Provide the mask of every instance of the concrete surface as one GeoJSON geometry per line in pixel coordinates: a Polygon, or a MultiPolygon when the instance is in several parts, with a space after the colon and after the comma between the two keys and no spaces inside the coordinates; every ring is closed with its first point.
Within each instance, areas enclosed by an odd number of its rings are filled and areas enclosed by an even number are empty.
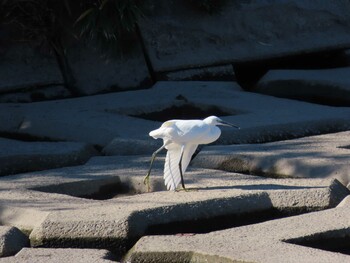
{"type": "Polygon", "coordinates": [[[79,44],[78,43],[74,46],[67,50],[67,55],[70,62],[73,74],[76,80],[76,85],[81,92],[86,95],[106,92],[111,91],[116,91],[131,90],[137,88],[145,88],[151,84],[149,73],[145,62],[144,57],[138,42],[134,42],[133,50],[123,56],[114,54],[115,55],[108,55],[95,46],[79,44]]]}
{"type": "MultiPolygon", "coordinates": [[[[28,45],[16,43],[18,44],[13,43],[10,45],[1,46],[0,53],[2,58],[0,62],[0,77],[1,81],[0,88],[0,93],[15,91],[24,87],[43,86],[63,84],[64,82],[58,65],[54,57],[48,53],[42,52],[42,50],[32,48],[28,45]]],[[[32,43],[35,44],[39,45],[39,43],[32,43]]]]}
{"type": "Polygon", "coordinates": [[[8,93],[0,94],[0,103],[18,103],[38,101],[58,99],[66,98],[71,97],[71,93],[63,86],[63,83],[58,85],[54,85],[47,87],[45,86],[41,88],[36,87],[34,88],[29,86],[19,90],[9,91],[8,93]]]}
{"type": "Polygon", "coordinates": [[[162,146],[163,143],[162,140],[138,139],[116,138],[114,138],[107,146],[103,148],[102,152],[103,154],[108,156],[113,155],[143,155],[148,154],[151,156],[154,151],[162,146]]]}
{"type": "MultiPolygon", "coordinates": [[[[161,123],[153,121],[126,116],[153,113],[168,109],[173,106],[195,106],[203,110],[215,106],[229,114],[224,119],[241,126],[242,130],[236,130],[224,128],[221,137],[216,143],[221,144],[264,142],[345,130],[350,129],[350,108],[324,106],[278,98],[242,91],[234,82],[178,82],[159,82],[151,89],[101,95],[73,99],[25,104],[0,104],[0,132],[20,134],[27,134],[39,137],[46,137],[56,140],[80,141],[101,146],[105,146],[115,138],[124,138],[152,140],[148,135],[149,131],[159,127],[161,123]]],[[[210,110],[200,118],[213,114],[210,110]]],[[[182,117],[177,114],[171,118],[182,117]]],[[[197,115],[190,118],[198,118],[197,115]]]]}
{"type": "Polygon", "coordinates": [[[34,142],[29,142],[0,138],[0,176],[25,172],[34,171],[67,166],[77,165],[85,163],[89,158],[98,154],[98,152],[90,145],[84,143],[74,142],[42,142],[38,141],[34,142]]]}
{"type": "Polygon", "coordinates": [[[152,64],[156,71],[167,71],[206,65],[223,64],[234,62],[253,61],[290,55],[349,47],[350,43],[349,30],[350,18],[346,10],[350,9],[349,2],[344,0],[333,2],[321,0],[315,1],[311,0],[303,1],[290,0],[278,1],[262,0],[264,1],[221,1],[222,8],[211,14],[191,8],[191,3],[175,2],[153,1],[153,13],[140,23],[141,32],[152,64]]]}
{"type": "Polygon", "coordinates": [[[340,106],[350,106],[350,70],[349,66],[344,68],[325,69],[315,70],[271,70],[258,82],[257,86],[253,91],[274,96],[317,102],[340,106]]]}
{"type": "Polygon", "coordinates": [[[350,182],[349,158],[350,154],[349,140],[350,132],[337,133],[306,137],[292,140],[261,144],[254,144],[223,146],[209,146],[204,148],[195,158],[192,163],[193,166],[198,167],[261,175],[265,176],[280,177],[319,178],[336,178],[346,185],[350,182]]]}
{"type": "Polygon", "coordinates": [[[0,226],[0,257],[4,257],[13,255],[19,251],[24,247],[29,246],[29,240],[27,236],[26,236],[20,231],[17,228],[8,226],[0,226]]]}
{"type": "Polygon", "coordinates": [[[65,249],[32,248],[31,248],[24,248],[18,253],[14,256],[0,259],[0,263],[33,263],[31,262],[40,263],[61,263],[65,262],[84,263],[107,263],[116,262],[113,256],[110,252],[106,250],[90,249],[79,249],[75,248],[65,249]]]}
{"type": "MultiPolygon", "coordinates": [[[[253,213],[266,213],[272,209],[289,212],[302,212],[319,210],[335,206],[349,193],[348,189],[336,181],[304,179],[297,180],[287,179],[265,179],[246,175],[201,169],[191,169],[186,175],[187,187],[197,187],[198,191],[180,192],[170,192],[164,191],[147,193],[142,181],[149,164],[149,157],[131,156],[119,157],[94,157],[86,165],[4,177],[0,179],[2,189],[0,193],[0,221],[5,224],[16,226],[29,233],[32,246],[98,248],[108,249],[120,257],[140,237],[157,229],[158,225],[199,220],[210,220],[215,217],[253,213]],[[92,196],[107,186],[116,187],[115,193],[124,188],[121,195],[116,198],[103,201],[72,197],[85,195],[92,196]]],[[[161,157],[156,163],[151,179],[152,189],[159,190],[165,189],[162,177],[163,161],[161,157]]]]}
{"type": "Polygon", "coordinates": [[[149,236],[141,238],[134,247],[129,258],[131,262],[174,262],[262,262],[267,263],[288,262],[350,262],[350,256],[345,254],[337,253],[294,244],[311,239],[320,239],[349,236],[349,207],[345,208],[338,208],[276,220],[269,221],[258,224],[223,230],[206,234],[162,236],[149,236]]]}
{"type": "Polygon", "coordinates": [[[172,81],[191,80],[228,80],[235,80],[235,74],[232,65],[221,65],[223,66],[202,67],[196,68],[184,69],[176,71],[165,72],[160,76],[163,76],[164,80],[172,81]]]}

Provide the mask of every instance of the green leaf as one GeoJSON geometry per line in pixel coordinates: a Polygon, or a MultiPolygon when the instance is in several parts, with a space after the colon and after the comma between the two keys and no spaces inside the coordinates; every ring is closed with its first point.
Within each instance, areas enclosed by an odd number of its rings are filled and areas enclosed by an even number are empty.
{"type": "Polygon", "coordinates": [[[94,8],[89,8],[91,9],[88,9],[81,14],[75,22],[74,25],[75,25],[85,18],[93,12],[94,12],[94,8]]]}
{"type": "Polygon", "coordinates": [[[110,1],[108,0],[104,0],[101,4],[99,8],[99,10],[102,10],[107,3],[108,2],[110,1]]]}
{"type": "Polygon", "coordinates": [[[69,0],[64,0],[64,4],[67,10],[69,15],[73,15],[72,14],[71,8],[69,0]]]}

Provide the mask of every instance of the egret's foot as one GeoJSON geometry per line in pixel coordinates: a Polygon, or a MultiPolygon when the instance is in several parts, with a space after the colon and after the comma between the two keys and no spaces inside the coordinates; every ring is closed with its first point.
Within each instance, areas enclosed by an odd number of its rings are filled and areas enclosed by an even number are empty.
{"type": "Polygon", "coordinates": [[[150,178],[149,180],[150,175],[148,173],[144,178],[143,182],[145,186],[146,184],[147,186],[147,191],[150,192],[150,178]]]}
{"type": "Polygon", "coordinates": [[[174,190],[177,192],[183,191],[187,192],[198,191],[199,189],[195,187],[187,188],[183,188],[183,187],[179,189],[174,190]]]}

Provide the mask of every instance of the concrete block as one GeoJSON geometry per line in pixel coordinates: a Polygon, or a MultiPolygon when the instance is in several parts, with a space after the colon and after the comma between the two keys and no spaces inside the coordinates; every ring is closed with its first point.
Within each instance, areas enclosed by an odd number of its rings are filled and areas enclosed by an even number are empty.
{"type": "Polygon", "coordinates": [[[336,133],[302,138],[292,140],[261,144],[254,144],[223,146],[211,146],[207,147],[197,155],[192,164],[196,167],[225,170],[226,171],[247,173],[271,177],[326,178],[336,178],[346,185],[349,183],[349,154],[348,143],[349,132],[336,133]]]}
{"type": "Polygon", "coordinates": [[[48,262],[53,263],[72,262],[81,263],[105,263],[116,262],[114,256],[110,252],[106,250],[90,249],[59,249],[37,248],[25,248],[15,255],[16,256],[0,259],[0,263],[11,263],[28,262],[44,263],[48,262]]]}
{"type": "Polygon", "coordinates": [[[223,118],[242,127],[241,130],[223,128],[221,138],[215,143],[222,144],[245,143],[254,143],[288,139],[317,134],[349,130],[350,109],[335,107],[330,107],[283,99],[243,91],[237,84],[230,82],[185,82],[159,82],[151,89],[84,97],[65,100],[33,103],[29,104],[0,104],[0,132],[24,134],[33,136],[50,138],[56,140],[79,141],[104,147],[115,138],[149,140],[149,132],[161,124],[153,120],[143,119],[137,116],[153,113],[161,114],[162,111],[170,111],[165,118],[186,118],[187,113],[182,116],[170,112],[171,107],[180,107],[188,105],[199,108],[202,116],[195,115],[190,118],[203,118],[214,114],[212,109],[219,109],[227,114],[223,118]]]}
{"type": "Polygon", "coordinates": [[[28,246],[29,244],[29,240],[27,236],[26,236],[20,231],[17,228],[8,226],[0,226],[0,257],[10,256],[13,255],[19,251],[24,247],[28,246]]]}
{"type": "Polygon", "coordinates": [[[344,68],[325,69],[315,70],[271,70],[259,81],[254,91],[260,93],[274,96],[301,100],[324,104],[340,106],[350,106],[350,70],[349,66],[344,68]]]}
{"type": "Polygon", "coordinates": [[[350,41],[348,29],[350,20],[345,11],[349,9],[348,1],[327,2],[320,0],[314,1],[310,0],[304,1],[289,0],[283,2],[275,0],[271,1],[230,2],[220,1],[222,7],[210,14],[205,12],[193,9],[190,5],[179,2],[166,3],[162,1],[154,1],[152,15],[143,20],[140,24],[142,34],[149,57],[156,71],[168,71],[183,68],[192,68],[196,66],[226,64],[230,62],[245,62],[318,51],[340,49],[349,47],[350,41]]]}
{"type": "Polygon", "coordinates": [[[90,145],[77,142],[27,142],[0,138],[0,176],[25,172],[41,170],[66,166],[77,165],[84,163],[91,157],[96,155],[99,153],[90,145]]]}

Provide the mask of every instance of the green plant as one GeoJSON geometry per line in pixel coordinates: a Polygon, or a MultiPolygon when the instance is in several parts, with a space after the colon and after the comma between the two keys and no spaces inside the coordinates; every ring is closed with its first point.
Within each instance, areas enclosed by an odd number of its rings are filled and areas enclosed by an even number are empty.
{"type": "Polygon", "coordinates": [[[136,30],[138,20],[143,16],[143,9],[144,1],[138,0],[97,0],[85,4],[85,10],[76,20],[75,24],[78,28],[79,33],[79,37],[84,37],[91,41],[96,42],[101,49],[104,50],[117,52],[120,54],[128,50],[132,43],[138,36],[136,30]]]}
{"type": "Polygon", "coordinates": [[[63,43],[63,39],[67,34],[67,28],[69,31],[70,16],[71,12],[68,0],[61,1],[47,0],[1,0],[0,4],[0,8],[4,14],[2,23],[17,28],[17,32],[19,33],[21,40],[34,41],[41,47],[45,46],[54,53],[61,70],[62,75],[64,79],[66,87],[70,90],[73,95],[79,95],[80,91],[76,88],[75,81],[66,56],[66,50],[63,43]]]}
{"type": "Polygon", "coordinates": [[[25,40],[30,41],[34,40],[41,46],[49,47],[55,55],[61,70],[66,85],[74,95],[79,95],[80,91],[76,87],[74,77],[70,68],[66,52],[67,40],[73,37],[79,40],[83,39],[98,45],[103,54],[116,54],[120,55],[130,47],[134,46],[133,41],[140,37],[136,31],[137,22],[139,18],[143,16],[142,10],[144,1],[140,0],[65,0],[61,1],[53,0],[0,0],[0,14],[2,19],[0,23],[13,26],[17,28],[21,35],[21,40],[25,40]]]}

